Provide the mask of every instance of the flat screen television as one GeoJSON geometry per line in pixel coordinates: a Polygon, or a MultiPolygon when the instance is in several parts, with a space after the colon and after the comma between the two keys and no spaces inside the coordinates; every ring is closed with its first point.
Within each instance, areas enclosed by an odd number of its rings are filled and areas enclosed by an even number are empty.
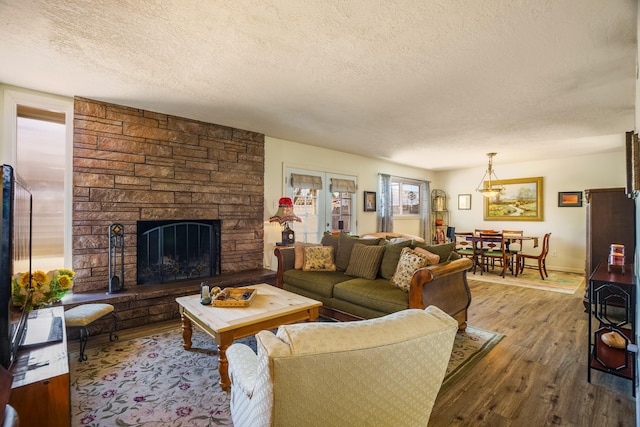
{"type": "Polygon", "coordinates": [[[28,314],[26,310],[16,311],[12,302],[12,279],[15,274],[20,273],[31,274],[32,246],[32,196],[28,186],[15,173],[13,167],[6,165],[2,165],[2,183],[1,187],[2,213],[0,227],[0,365],[9,369],[15,357],[25,327],[28,314]]]}

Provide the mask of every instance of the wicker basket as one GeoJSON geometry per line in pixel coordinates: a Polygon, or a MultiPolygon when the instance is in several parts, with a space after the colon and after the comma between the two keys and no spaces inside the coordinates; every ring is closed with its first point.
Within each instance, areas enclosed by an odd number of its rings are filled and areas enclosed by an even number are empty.
{"type": "Polygon", "coordinates": [[[256,297],[257,293],[256,289],[248,288],[227,288],[213,300],[213,305],[217,307],[246,307],[250,305],[256,297]],[[224,299],[219,299],[223,293],[228,292],[228,296],[224,299]],[[248,293],[248,297],[242,297],[247,293],[248,293]]]}

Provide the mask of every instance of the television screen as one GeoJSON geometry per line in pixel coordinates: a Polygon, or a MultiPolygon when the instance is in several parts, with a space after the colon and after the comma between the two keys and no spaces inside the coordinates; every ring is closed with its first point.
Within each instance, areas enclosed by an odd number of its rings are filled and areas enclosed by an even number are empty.
{"type": "Polygon", "coordinates": [[[0,364],[8,369],[14,359],[26,320],[26,310],[15,314],[12,302],[12,277],[18,273],[31,274],[32,236],[32,197],[28,187],[14,172],[13,168],[8,165],[2,165],[2,183],[1,187],[2,211],[0,227],[0,364]]]}

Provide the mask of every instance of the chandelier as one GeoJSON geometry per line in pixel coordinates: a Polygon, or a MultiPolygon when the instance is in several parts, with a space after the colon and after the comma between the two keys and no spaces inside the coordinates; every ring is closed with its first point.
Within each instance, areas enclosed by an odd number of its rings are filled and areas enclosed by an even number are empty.
{"type": "Polygon", "coordinates": [[[489,158],[488,167],[477,188],[476,187],[476,191],[482,193],[486,197],[492,197],[505,190],[504,186],[492,181],[499,181],[495,173],[492,168],[492,158],[498,153],[486,153],[489,158]],[[484,180],[488,177],[487,181],[484,180]]]}

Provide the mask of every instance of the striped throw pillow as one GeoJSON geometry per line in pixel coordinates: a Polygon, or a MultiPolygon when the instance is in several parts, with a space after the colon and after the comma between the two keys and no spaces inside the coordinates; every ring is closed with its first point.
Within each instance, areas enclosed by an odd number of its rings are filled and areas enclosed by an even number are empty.
{"type": "Polygon", "coordinates": [[[353,247],[350,257],[348,266],[345,272],[346,275],[359,277],[372,280],[376,278],[381,263],[385,248],[385,246],[376,245],[374,246],[357,243],[353,247]]]}

